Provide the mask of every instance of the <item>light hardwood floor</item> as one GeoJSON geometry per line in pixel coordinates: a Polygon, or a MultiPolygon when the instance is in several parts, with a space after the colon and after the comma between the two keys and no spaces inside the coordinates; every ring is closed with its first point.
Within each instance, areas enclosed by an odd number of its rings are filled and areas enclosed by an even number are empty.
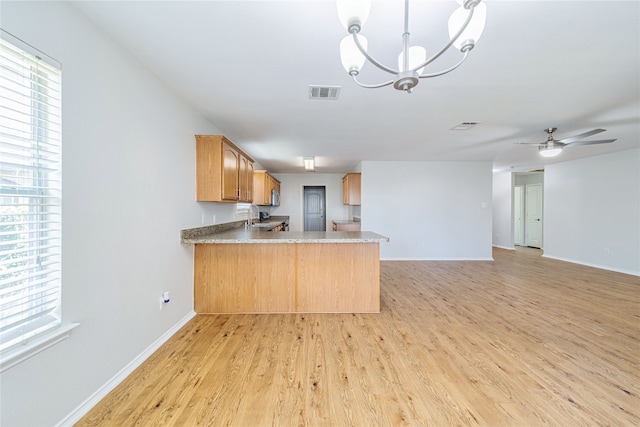
{"type": "Polygon", "coordinates": [[[194,425],[275,426],[390,426],[413,425],[444,426],[459,425],[506,426],[640,426],[640,278],[543,258],[538,250],[522,248],[516,251],[494,249],[495,262],[381,262],[381,314],[198,315],[81,420],[78,426],[190,426],[194,425]]]}

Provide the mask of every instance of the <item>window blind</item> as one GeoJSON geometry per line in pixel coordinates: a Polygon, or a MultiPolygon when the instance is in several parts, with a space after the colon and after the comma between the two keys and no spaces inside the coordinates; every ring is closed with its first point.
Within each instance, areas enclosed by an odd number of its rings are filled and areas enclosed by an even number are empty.
{"type": "Polygon", "coordinates": [[[36,53],[20,47],[20,43],[2,30],[0,41],[0,351],[7,351],[26,343],[31,339],[60,325],[61,265],[61,75],[60,66],[36,53]]]}

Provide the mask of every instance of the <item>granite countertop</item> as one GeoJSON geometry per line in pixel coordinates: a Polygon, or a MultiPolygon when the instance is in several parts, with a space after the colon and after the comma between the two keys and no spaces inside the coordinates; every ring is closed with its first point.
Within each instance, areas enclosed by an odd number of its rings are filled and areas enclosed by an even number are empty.
{"type": "Polygon", "coordinates": [[[216,229],[214,225],[181,231],[181,243],[186,244],[230,244],[263,243],[376,243],[390,241],[387,237],[368,231],[347,231],[305,232],[275,232],[263,230],[256,228],[245,229],[244,227],[230,228],[223,230],[216,229]]]}

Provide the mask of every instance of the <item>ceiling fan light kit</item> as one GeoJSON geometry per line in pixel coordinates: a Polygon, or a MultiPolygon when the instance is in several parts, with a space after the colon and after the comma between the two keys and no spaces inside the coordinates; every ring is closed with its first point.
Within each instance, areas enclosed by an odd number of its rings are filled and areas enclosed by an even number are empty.
{"type": "Polygon", "coordinates": [[[338,14],[340,21],[350,34],[340,42],[340,50],[341,60],[344,68],[358,85],[365,88],[376,88],[392,85],[396,89],[411,93],[412,89],[416,86],[421,78],[429,78],[444,75],[458,68],[466,59],[470,51],[475,45],[483,31],[486,19],[486,4],[481,0],[455,0],[461,6],[450,16],[448,24],[450,40],[436,53],[427,59],[426,50],[420,46],[410,46],[410,35],[408,27],[408,0],[404,3],[404,31],[402,35],[402,49],[398,57],[398,69],[386,66],[369,55],[367,40],[360,32],[369,15],[372,0],[337,0],[338,14]],[[365,84],[360,82],[357,77],[367,60],[380,69],[393,75],[393,79],[377,84],[365,84]],[[460,50],[462,57],[459,62],[448,68],[437,72],[423,74],[424,69],[440,57],[440,56],[452,46],[460,50]]]}
{"type": "Polygon", "coordinates": [[[553,137],[553,133],[558,129],[554,127],[551,127],[544,130],[548,135],[547,140],[541,143],[519,143],[517,144],[532,145],[538,145],[539,154],[545,157],[553,157],[558,155],[562,152],[564,148],[582,145],[590,145],[608,143],[612,143],[616,141],[616,139],[601,140],[581,141],[585,138],[606,131],[605,129],[593,129],[593,130],[559,140],[557,140],[553,137]]]}
{"type": "Polygon", "coordinates": [[[546,146],[540,146],[538,147],[540,155],[544,157],[554,157],[558,155],[562,152],[562,148],[560,147],[555,147],[552,142],[551,144],[550,144],[546,146]]]}

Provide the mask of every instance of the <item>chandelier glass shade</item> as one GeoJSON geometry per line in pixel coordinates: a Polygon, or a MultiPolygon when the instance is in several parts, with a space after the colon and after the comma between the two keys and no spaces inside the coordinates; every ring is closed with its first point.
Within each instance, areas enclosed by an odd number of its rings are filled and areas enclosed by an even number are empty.
{"type": "Polygon", "coordinates": [[[357,84],[366,88],[376,88],[392,85],[397,89],[409,92],[418,84],[419,79],[435,77],[449,73],[460,66],[466,59],[480,37],[483,31],[486,18],[486,4],[480,0],[455,0],[461,6],[451,14],[448,23],[449,35],[450,39],[440,50],[427,59],[427,50],[420,46],[410,46],[409,41],[410,35],[408,27],[408,0],[405,0],[404,11],[404,31],[402,35],[402,48],[398,58],[398,68],[394,69],[379,62],[368,53],[368,44],[366,38],[359,33],[368,17],[371,6],[371,0],[337,0],[338,14],[340,21],[350,34],[340,42],[340,52],[342,64],[345,69],[357,84]],[[367,61],[392,75],[393,79],[377,84],[364,84],[357,79],[361,69],[367,61]],[[461,52],[462,56],[459,62],[448,68],[440,71],[423,74],[424,70],[450,48],[453,46],[461,52]]]}

